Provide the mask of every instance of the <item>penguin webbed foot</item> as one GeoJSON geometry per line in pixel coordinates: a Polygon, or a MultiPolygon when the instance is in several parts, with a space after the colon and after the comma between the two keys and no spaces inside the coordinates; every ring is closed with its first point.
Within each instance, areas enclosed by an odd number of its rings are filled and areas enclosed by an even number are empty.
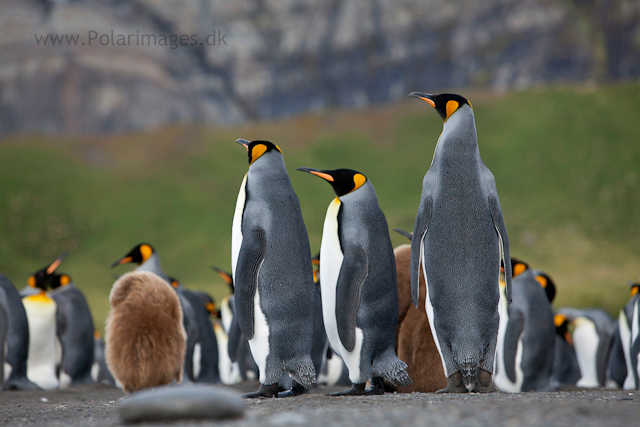
{"type": "Polygon", "coordinates": [[[26,378],[20,378],[22,379],[7,380],[3,386],[2,390],[7,391],[29,391],[42,390],[40,387],[26,378]]]}
{"type": "Polygon", "coordinates": [[[352,388],[348,390],[344,391],[329,393],[328,396],[352,396],[365,395],[368,393],[365,389],[365,387],[366,383],[363,383],[359,384],[353,383],[352,388]]]}
{"type": "Polygon", "coordinates": [[[447,393],[467,393],[468,391],[467,387],[464,384],[462,374],[459,370],[447,378],[447,386],[445,389],[441,389],[435,392],[440,394],[447,393]]]}
{"type": "Polygon", "coordinates": [[[492,393],[498,391],[493,384],[492,379],[492,375],[489,371],[479,368],[478,373],[476,384],[474,392],[483,393],[492,393]]]}
{"type": "Polygon", "coordinates": [[[252,392],[243,394],[242,397],[247,399],[258,398],[268,398],[277,397],[280,390],[278,383],[276,383],[269,385],[261,385],[260,391],[252,392]]]}
{"type": "Polygon", "coordinates": [[[385,393],[384,384],[384,380],[380,377],[373,377],[371,381],[371,386],[365,390],[366,395],[381,395],[385,393]]]}
{"type": "Polygon", "coordinates": [[[304,386],[303,386],[299,383],[293,380],[293,384],[291,389],[286,391],[281,392],[276,395],[277,398],[281,398],[292,397],[304,394],[305,392],[304,386]]]}

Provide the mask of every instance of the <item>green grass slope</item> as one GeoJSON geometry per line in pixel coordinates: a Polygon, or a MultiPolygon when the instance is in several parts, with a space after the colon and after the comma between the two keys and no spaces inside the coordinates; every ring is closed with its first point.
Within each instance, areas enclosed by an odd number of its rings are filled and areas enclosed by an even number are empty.
{"type": "MultiPolygon", "coordinates": [[[[108,308],[108,295],[115,275],[128,271],[124,266],[110,271],[109,265],[143,240],[156,246],[166,273],[178,278],[188,287],[209,291],[218,300],[228,292],[223,282],[209,268],[212,263],[230,269],[231,224],[238,189],[248,164],[245,150],[234,142],[236,138],[272,140],[281,147],[303,210],[313,252],[318,252],[326,207],[335,194],[324,180],[294,170],[301,166],[331,169],[345,167],[363,171],[373,183],[391,228],[412,229],[420,195],[422,179],[431,161],[435,144],[443,126],[438,115],[429,105],[413,98],[399,104],[360,112],[335,111],[288,120],[224,129],[193,126],[177,126],[146,133],[101,137],[14,136],[0,142],[0,270],[22,289],[30,272],[47,264],[64,251],[71,251],[60,270],[69,273],[88,297],[98,329],[103,327],[108,308]]],[[[640,165],[640,85],[635,83],[598,89],[550,88],[499,96],[485,93],[464,93],[474,105],[482,159],[495,174],[513,254],[550,273],[559,289],[555,306],[600,306],[615,314],[628,298],[627,280],[637,280],[640,269],[640,165]]],[[[392,232],[394,246],[407,240],[392,232]]]]}

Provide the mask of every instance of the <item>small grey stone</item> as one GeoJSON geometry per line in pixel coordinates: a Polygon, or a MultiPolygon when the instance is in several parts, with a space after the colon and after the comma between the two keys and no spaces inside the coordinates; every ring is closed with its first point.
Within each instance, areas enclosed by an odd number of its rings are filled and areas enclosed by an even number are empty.
{"type": "Polygon", "coordinates": [[[128,422],[167,420],[190,418],[202,418],[218,419],[241,416],[244,410],[244,402],[238,393],[225,388],[212,386],[197,385],[192,384],[153,388],[135,393],[127,397],[121,402],[119,411],[122,418],[128,422]]]}
{"type": "Polygon", "coordinates": [[[303,425],[307,424],[307,417],[303,414],[291,412],[285,412],[272,416],[269,421],[270,425],[274,426],[293,425],[303,425]]]}

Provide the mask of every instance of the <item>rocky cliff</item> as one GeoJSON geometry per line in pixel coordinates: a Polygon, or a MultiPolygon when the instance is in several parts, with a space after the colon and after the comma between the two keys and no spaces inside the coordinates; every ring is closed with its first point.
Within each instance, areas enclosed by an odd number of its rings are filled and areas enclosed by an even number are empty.
{"type": "Polygon", "coordinates": [[[23,132],[99,133],[146,128],[177,121],[227,123],[284,116],[336,106],[357,108],[398,99],[415,90],[431,92],[464,87],[486,87],[495,89],[524,88],[547,82],[606,82],[640,75],[640,3],[635,0],[373,0],[257,0],[240,2],[211,0],[0,0],[0,134],[23,132]]]}

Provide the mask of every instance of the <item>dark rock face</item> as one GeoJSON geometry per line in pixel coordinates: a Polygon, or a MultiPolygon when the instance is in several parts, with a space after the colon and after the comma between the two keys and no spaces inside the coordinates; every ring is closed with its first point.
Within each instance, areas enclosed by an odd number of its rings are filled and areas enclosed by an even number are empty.
{"type": "Polygon", "coordinates": [[[436,92],[449,88],[486,87],[495,89],[526,88],[544,82],[576,82],[617,80],[640,75],[640,7],[635,0],[526,0],[489,0],[475,3],[462,0],[390,0],[270,1],[226,2],[210,0],[4,0],[0,6],[0,134],[27,131],[86,133],[119,131],[152,127],[171,122],[211,122],[225,124],[290,115],[336,106],[358,108],[401,98],[413,90],[436,92]],[[42,36],[68,36],[54,46],[50,37],[45,45],[42,36]]]}

